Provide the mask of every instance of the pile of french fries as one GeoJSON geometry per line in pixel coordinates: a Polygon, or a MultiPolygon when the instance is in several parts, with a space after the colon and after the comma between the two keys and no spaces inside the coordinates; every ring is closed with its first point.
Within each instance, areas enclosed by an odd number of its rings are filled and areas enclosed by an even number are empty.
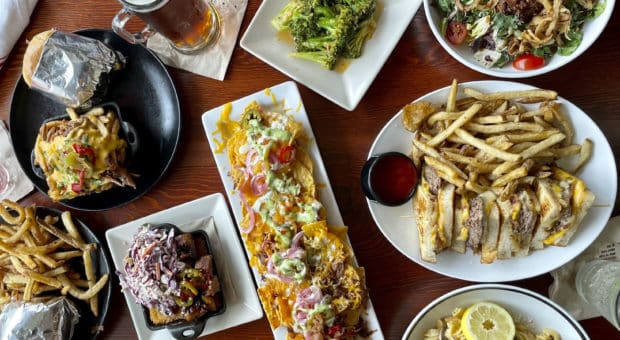
{"type": "Polygon", "coordinates": [[[62,213],[60,220],[55,216],[36,217],[34,206],[23,207],[16,203],[4,199],[0,205],[0,311],[5,304],[15,300],[42,302],[60,295],[69,295],[89,303],[91,311],[97,317],[99,313],[98,295],[108,281],[108,273],[97,279],[91,253],[97,249],[97,243],[85,243],[73,222],[70,212],[66,211],[62,213]]]}
{"type": "Polygon", "coordinates": [[[557,92],[549,90],[528,90],[485,94],[470,88],[465,88],[464,92],[468,97],[457,100],[458,83],[454,79],[444,110],[426,102],[411,103],[403,110],[403,122],[406,129],[416,133],[413,139],[412,157],[418,169],[424,163],[434,168],[441,178],[453,184],[462,192],[467,190],[479,193],[491,190],[505,197],[514,189],[514,181],[528,176],[528,171],[536,164],[548,164],[568,156],[579,155],[578,161],[570,172],[577,173],[590,157],[592,150],[592,141],[586,138],[581,145],[573,143],[574,132],[570,122],[560,108],[559,103],[552,101],[557,98],[557,92]],[[520,103],[528,104],[541,102],[539,109],[527,111],[520,103]],[[510,103],[516,99],[520,100],[516,103],[510,103]]]}
{"type": "MultiPolygon", "coordinates": [[[[487,93],[482,93],[470,88],[463,88],[465,97],[457,100],[458,84],[455,79],[450,89],[447,101],[443,107],[427,102],[416,102],[403,107],[402,120],[405,128],[413,133],[411,157],[422,174],[425,167],[430,167],[441,180],[454,185],[456,193],[450,197],[473,197],[478,195],[488,201],[506,201],[524,187],[532,188],[537,180],[550,175],[558,160],[565,157],[574,156],[571,168],[568,172],[576,174],[591,156],[593,144],[586,138],[581,145],[573,143],[574,131],[571,123],[562,111],[555,91],[545,90],[533,90],[487,93]]],[[[435,227],[429,232],[436,236],[429,236],[427,227],[426,244],[422,240],[425,232],[419,225],[440,224],[444,217],[440,216],[436,221],[436,209],[427,211],[432,221],[424,220],[424,204],[422,192],[413,199],[420,236],[422,258],[426,261],[435,262],[435,254],[444,249],[451,248],[459,252],[465,252],[464,241],[467,237],[467,231],[462,229],[461,237],[457,227],[453,231],[445,230],[444,226],[435,227]]],[[[491,234],[485,236],[480,262],[491,263],[494,259],[527,255],[530,245],[512,246],[505,251],[499,250],[498,256],[497,235],[491,234]]],[[[542,212],[536,202],[533,206],[537,214],[542,212]]],[[[546,239],[545,244],[564,245],[558,243],[546,239]]],[[[512,203],[516,214],[519,210],[518,203],[512,203]]],[[[540,249],[541,242],[531,249],[540,249]]],[[[457,218],[454,212],[454,225],[457,225],[457,218]]]]}

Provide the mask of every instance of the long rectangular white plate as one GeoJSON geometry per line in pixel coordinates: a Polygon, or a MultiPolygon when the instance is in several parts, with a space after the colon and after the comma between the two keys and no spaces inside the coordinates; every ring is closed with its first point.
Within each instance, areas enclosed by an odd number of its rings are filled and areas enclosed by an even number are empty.
{"type": "Polygon", "coordinates": [[[311,89],[331,101],[349,111],[354,110],[374,80],[405,31],[422,2],[421,0],[379,0],[377,6],[379,13],[376,30],[371,39],[366,42],[361,58],[352,59],[351,63],[343,72],[327,70],[317,63],[289,56],[295,49],[292,43],[280,38],[275,28],[271,25],[271,21],[289,0],[264,0],[240,41],[241,47],[274,68],[311,89]]]}
{"type": "MultiPolygon", "coordinates": [[[[213,255],[220,277],[225,269],[231,278],[225,284],[222,280],[222,287],[226,309],[224,313],[208,319],[204,329],[200,336],[203,336],[259,319],[263,316],[263,313],[243,250],[225,200],[222,194],[216,193],[153,214],[127,223],[108,230],[105,234],[114,264],[117,271],[124,270],[124,259],[134,235],[141,226],[146,223],[154,224],[169,223],[176,225],[184,232],[194,231],[183,225],[205,217],[213,216],[220,247],[212,247],[213,255]]],[[[165,329],[154,331],[147,328],[141,304],[137,304],[132,294],[127,291],[123,293],[128,306],[137,335],[142,340],[162,340],[172,338],[171,334],[165,329]]]]}
{"type": "MultiPolygon", "coordinates": [[[[314,175],[318,190],[320,199],[327,212],[327,222],[332,225],[344,225],[320,154],[304,107],[297,87],[294,82],[289,81],[253,94],[237,100],[232,103],[231,120],[239,120],[243,109],[253,101],[257,101],[260,105],[268,111],[276,111],[280,112],[284,110],[302,124],[309,139],[307,151],[314,164],[314,175]]],[[[212,151],[217,149],[215,139],[219,139],[219,135],[214,136],[213,132],[217,129],[217,123],[224,108],[223,105],[210,110],[203,114],[202,118],[204,129],[226,191],[227,196],[231,204],[234,216],[238,225],[242,219],[241,202],[238,195],[234,194],[234,184],[228,174],[231,168],[225,152],[217,153],[212,151]]],[[[376,330],[370,338],[374,340],[384,339],[372,303],[368,301],[366,318],[369,330],[376,330]]],[[[281,327],[274,331],[275,339],[285,339],[286,331],[281,327]]],[[[253,270],[255,281],[260,284],[260,276],[257,271],[253,270]]]]}

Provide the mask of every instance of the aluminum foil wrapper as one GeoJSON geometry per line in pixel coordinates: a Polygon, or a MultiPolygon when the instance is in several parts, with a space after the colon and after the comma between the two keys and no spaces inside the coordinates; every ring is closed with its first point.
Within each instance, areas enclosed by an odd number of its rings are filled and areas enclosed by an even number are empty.
{"type": "Polygon", "coordinates": [[[79,313],[77,307],[67,298],[62,297],[45,303],[13,302],[6,304],[0,314],[0,339],[5,340],[21,340],[25,339],[34,340],[52,340],[71,339],[75,325],[79,322],[79,313]]]}
{"type": "Polygon", "coordinates": [[[44,44],[41,56],[32,78],[31,87],[41,91],[49,97],[63,103],[69,107],[85,109],[95,104],[93,101],[95,94],[105,89],[108,73],[121,67],[123,60],[122,56],[108,46],[97,40],[71,33],[55,31],[44,44]]]}

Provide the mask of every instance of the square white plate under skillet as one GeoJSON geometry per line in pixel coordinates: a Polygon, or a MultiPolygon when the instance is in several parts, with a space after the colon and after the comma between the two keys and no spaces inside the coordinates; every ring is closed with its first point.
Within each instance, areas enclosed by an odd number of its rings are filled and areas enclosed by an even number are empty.
{"type": "Polygon", "coordinates": [[[295,49],[293,43],[280,38],[276,29],[272,26],[271,21],[289,0],[264,0],[242,38],[240,42],[241,47],[258,58],[289,77],[297,81],[350,112],[357,106],[393,50],[421,4],[422,0],[378,0],[377,7],[379,14],[376,30],[371,39],[366,42],[360,58],[352,59],[351,63],[344,72],[328,70],[315,62],[289,56],[295,49]]]}
{"type": "MultiPolygon", "coordinates": [[[[179,226],[183,232],[189,232],[194,230],[186,230],[183,225],[202,218],[213,216],[216,230],[221,247],[212,247],[213,255],[220,275],[224,266],[228,272],[232,286],[222,286],[226,307],[225,313],[207,319],[204,330],[199,336],[203,336],[259,319],[264,315],[252,279],[242,246],[229,212],[226,202],[222,194],[216,193],[167,209],[108,230],[105,234],[116,270],[123,270],[125,257],[134,235],[143,224],[148,223],[152,224],[169,223],[179,226]]],[[[123,292],[124,296],[128,306],[137,335],[142,340],[172,339],[171,334],[165,329],[154,331],[148,329],[141,305],[137,304],[131,292],[123,292]]]]}

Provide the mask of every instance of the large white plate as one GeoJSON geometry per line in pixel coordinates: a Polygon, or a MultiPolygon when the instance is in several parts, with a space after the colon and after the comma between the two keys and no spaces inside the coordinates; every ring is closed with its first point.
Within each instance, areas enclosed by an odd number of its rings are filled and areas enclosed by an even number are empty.
{"type": "MultiPolygon", "coordinates": [[[[440,253],[435,264],[423,261],[420,256],[418,234],[411,204],[407,203],[397,207],[387,207],[368,200],[370,211],[377,225],[386,238],[403,254],[420,265],[444,275],[476,282],[503,282],[531,277],[551,271],[569,261],[580,253],[592,243],[603,229],[609,218],[614,205],[617,187],[616,166],[613,154],[608,142],[600,129],[584,112],[564,98],[558,97],[564,111],[571,120],[575,130],[575,143],[581,143],[586,136],[593,141],[594,147],[592,156],[579,175],[596,196],[596,200],[576,233],[566,247],[547,247],[543,250],[533,252],[527,257],[497,260],[491,264],[481,264],[479,255],[474,255],[469,251],[463,254],[448,250],[440,253]]],[[[402,110],[388,122],[379,134],[370,149],[369,156],[389,151],[398,151],[410,154],[412,133],[404,129],[401,119],[402,110]]],[[[459,97],[463,97],[462,88],[469,87],[485,92],[531,89],[535,87],[519,83],[503,81],[480,81],[459,84],[459,97]]],[[[423,96],[415,101],[423,100],[439,104],[445,103],[449,90],[448,86],[423,96]]]]}
{"type": "MultiPolygon", "coordinates": [[[[179,226],[183,232],[193,232],[183,225],[205,217],[213,216],[220,247],[211,246],[220,277],[225,269],[230,276],[230,280],[222,281],[226,309],[224,313],[208,319],[204,329],[200,336],[204,336],[259,319],[264,315],[252,280],[249,268],[243,254],[241,243],[238,237],[225,200],[222,194],[217,193],[194,200],[153,214],[130,222],[108,230],[105,234],[116,270],[124,270],[124,258],[127,254],[128,248],[140,226],[146,223],[156,224],[169,223],[179,226]]],[[[124,296],[128,306],[137,335],[142,340],[162,340],[171,338],[169,331],[165,329],[154,331],[148,329],[141,305],[137,304],[132,294],[126,291],[124,296]]]]}
{"type": "MultiPolygon", "coordinates": [[[[332,225],[345,225],[340,213],[316,143],[315,138],[297,87],[294,82],[289,81],[250,95],[232,102],[231,120],[239,120],[243,109],[253,101],[257,101],[266,111],[286,112],[291,115],[304,126],[305,131],[310,141],[306,150],[314,164],[314,177],[317,184],[319,198],[327,212],[327,221],[332,225]]],[[[234,192],[234,184],[228,174],[231,168],[225,151],[220,153],[213,153],[216,163],[236,220],[238,225],[243,218],[240,199],[234,192]]],[[[212,151],[217,148],[214,138],[219,139],[220,135],[214,136],[212,132],[217,129],[216,125],[224,106],[222,105],[206,112],[202,117],[203,125],[212,151]]],[[[365,319],[368,323],[368,328],[375,331],[370,338],[376,340],[383,339],[383,335],[371,302],[368,301],[365,319]]],[[[286,339],[286,333],[285,328],[281,327],[274,331],[275,339],[286,339]]],[[[253,269],[254,278],[259,285],[261,281],[259,273],[253,269]]]]}
{"type": "Polygon", "coordinates": [[[264,0],[242,38],[240,42],[241,47],[276,69],[293,79],[301,83],[338,105],[350,111],[354,110],[366,92],[399,40],[421,4],[421,0],[378,0],[377,10],[381,11],[377,24],[377,28],[372,38],[366,42],[361,58],[354,59],[345,71],[341,73],[325,69],[317,63],[288,56],[294,49],[293,44],[278,38],[277,32],[270,22],[289,0],[264,0]]]}
{"type": "Polygon", "coordinates": [[[404,334],[401,340],[415,340],[422,339],[425,331],[436,326],[436,321],[441,318],[450,315],[456,307],[466,307],[480,301],[494,302],[505,308],[513,317],[530,325],[532,330],[539,332],[546,328],[553,329],[560,334],[561,339],[584,340],[589,339],[588,335],[574,318],[561,307],[542,295],[516,286],[496,284],[481,284],[461,288],[448,293],[436,299],[419,312],[410,324],[404,334]]]}
{"type": "Polygon", "coordinates": [[[525,78],[543,74],[552,71],[565,65],[578,57],[588,49],[596,40],[603,31],[607,24],[611,16],[615,4],[615,0],[599,0],[606,1],[606,8],[598,17],[585,22],[583,30],[583,40],[577,49],[569,56],[554,55],[547,64],[538,69],[523,71],[515,69],[509,64],[501,68],[487,68],[479,64],[473,57],[472,49],[467,44],[463,44],[456,46],[448,42],[444,35],[441,32],[442,17],[433,5],[434,0],[424,0],[424,8],[427,20],[432,31],[435,37],[445,50],[462,64],[476,71],[489,75],[506,78],[525,78]]]}

